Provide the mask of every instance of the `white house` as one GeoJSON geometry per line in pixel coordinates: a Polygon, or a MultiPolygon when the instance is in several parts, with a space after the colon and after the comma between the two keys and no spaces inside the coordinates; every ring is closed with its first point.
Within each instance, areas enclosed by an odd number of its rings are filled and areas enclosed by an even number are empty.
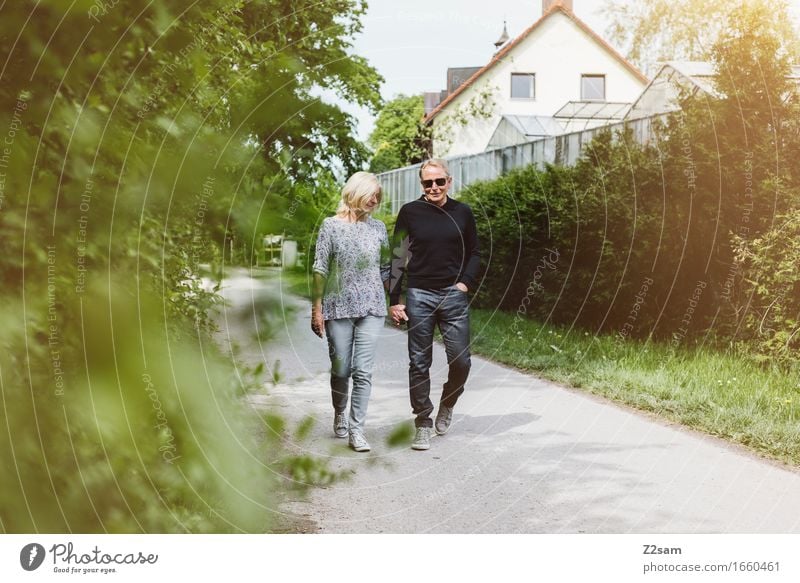
{"type": "Polygon", "coordinates": [[[474,154],[490,148],[528,141],[540,136],[554,135],[602,125],[624,118],[631,104],[640,94],[649,81],[640,71],[624,58],[573,13],[571,0],[543,0],[543,16],[519,36],[501,48],[489,63],[477,70],[461,85],[450,92],[424,119],[433,129],[433,156],[440,157],[474,154]]]}

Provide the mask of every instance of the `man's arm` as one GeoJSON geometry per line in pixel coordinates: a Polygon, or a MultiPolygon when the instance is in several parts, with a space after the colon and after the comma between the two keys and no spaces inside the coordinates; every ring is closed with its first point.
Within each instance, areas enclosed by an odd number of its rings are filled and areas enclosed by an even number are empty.
{"type": "Polygon", "coordinates": [[[408,247],[409,241],[407,219],[405,208],[400,209],[395,226],[391,242],[391,270],[389,282],[389,295],[390,305],[396,305],[400,302],[408,258],[408,247]]]}
{"type": "Polygon", "coordinates": [[[382,232],[380,254],[380,275],[385,292],[388,293],[390,288],[390,284],[392,264],[392,257],[391,248],[386,227],[382,222],[382,232]]]}
{"type": "Polygon", "coordinates": [[[475,218],[470,207],[465,205],[466,210],[468,214],[464,237],[466,245],[466,266],[462,275],[461,283],[469,289],[464,291],[473,290],[477,287],[479,268],[480,270],[480,247],[475,218]]]}
{"type": "Polygon", "coordinates": [[[391,271],[388,286],[390,309],[390,315],[395,323],[399,325],[403,321],[408,320],[405,310],[405,305],[401,303],[402,289],[409,256],[409,238],[406,214],[401,207],[394,229],[391,246],[391,271]]]}

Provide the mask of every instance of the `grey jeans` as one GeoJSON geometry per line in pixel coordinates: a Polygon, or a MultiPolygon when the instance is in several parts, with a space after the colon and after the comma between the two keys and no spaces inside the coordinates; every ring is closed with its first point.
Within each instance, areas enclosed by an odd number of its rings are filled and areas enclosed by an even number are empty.
{"type": "Polygon", "coordinates": [[[331,361],[331,386],[333,407],[338,414],[347,410],[350,377],[352,377],[352,393],[350,397],[349,426],[351,431],[363,431],[371,390],[371,378],[375,352],[379,335],[383,327],[384,318],[377,316],[367,316],[359,318],[344,318],[325,321],[325,325],[331,361]]]}
{"type": "Polygon", "coordinates": [[[430,397],[430,369],[432,362],[434,328],[438,326],[441,331],[449,367],[447,380],[444,385],[440,404],[452,408],[462,393],[471,367],[470,349],[469,304],[468,294],[453,286],[436,290],[409,288],[406,295],[406,312],[409,318],[408,324],[409,376],[410,398],[416,427],[430,427],[434,424],[430,418],[434,407],[430,397]]]}

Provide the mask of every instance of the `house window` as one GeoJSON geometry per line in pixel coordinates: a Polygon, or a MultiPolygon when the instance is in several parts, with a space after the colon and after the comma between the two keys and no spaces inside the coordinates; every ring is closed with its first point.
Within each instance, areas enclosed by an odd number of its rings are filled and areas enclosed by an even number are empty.
{"type": "Polygon", "coordinates": [[[605,75],[588,75],[581,75],[581,100],[586,101],[605,101],[605,75]]]}
{"type": "Polygon", "coordinates": [[[535,99],[535,74],[531,73],[511,73],[511,99],[535,99]]]}

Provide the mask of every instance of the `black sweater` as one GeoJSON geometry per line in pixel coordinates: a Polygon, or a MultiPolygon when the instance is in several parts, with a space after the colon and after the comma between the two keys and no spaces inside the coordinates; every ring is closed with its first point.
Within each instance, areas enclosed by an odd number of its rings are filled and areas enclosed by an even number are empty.
{"type": "Polygon", "coordinates": [[[395,227],[392,245],[392,267],[389,291],[390,305],[399,304],[404,276],[408,277],[407,288],[440,289],[462,282],[472,291],[476,288],[479,265],[479,244],[474,216],[470,207],[449,197],[443,207],[439,207],[421,198],[406,204],[400,209],[395,227]]]}

